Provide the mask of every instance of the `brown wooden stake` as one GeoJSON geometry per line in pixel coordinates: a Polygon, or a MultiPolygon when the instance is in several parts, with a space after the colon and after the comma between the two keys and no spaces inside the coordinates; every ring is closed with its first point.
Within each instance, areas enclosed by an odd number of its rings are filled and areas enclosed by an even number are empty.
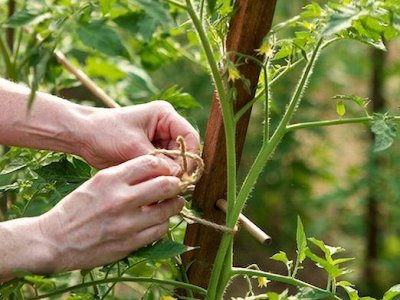
{"type": "MultiPolygon", "coordinates": [[[[205,165],[205,171],[194,192],[194,202],[204,213],[203,217],[216,223],[223,224],[225,220],[224,212],[216,208],[216,201],[221,198],[226,200],[226,187],[227,183],[225,139],[221,112],[218,99],[214,97],[212,104],[208,125],[206,132],[203,154],[205,165]]],[[[234,15],[232,19],[226,43],[227,51],[234,51],[249,55],[256,56],[256,49],[260,47],[263,39],[271,27],[276,0],[238,0],[234,15]]],[[[188,268],[188,275],[190,283],[206,288],[209,281],[213,263],[222,237],[221,233],[216,231],[196,224],[188,225],[184,244],[191,246],[198,246],[198,249],[183,254],[183,262],[188,268]]],[[[250,94],[238,80],[236,84],[237,96],[235,110],[239,110],[242,106],[254,97],[261,68],[255,63],[250,62],[240,66],[239,71],[250,81],[250,94]]],[[[251,111],[248,111],[240,120],[237,125],[236,145],[237,161],[239,165],[241,155],[245,139],[251,111]]]]}

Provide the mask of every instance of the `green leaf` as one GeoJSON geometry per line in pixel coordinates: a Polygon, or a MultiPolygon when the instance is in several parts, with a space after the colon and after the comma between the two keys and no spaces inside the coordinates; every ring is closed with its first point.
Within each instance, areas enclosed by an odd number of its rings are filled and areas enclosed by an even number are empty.
{"type": "Polygon", "coordinates": [[[360,16],[360,12],[351,7],[342,6],[337,9],[337,11],[332,13],[328,18],[326,25],[322,33],[322,35],[326,36],[333,35],[350,27],[351,27],[353,20],[356,20],[360,16]]]}
{"type": "Polygon", "coordinates": [[[27,275],[23,278],[27,281],[33,284],[37,287],[43,288],[46,287],[51,287],[55,288],[56,286],[55,282],[51,279],[46,278],[42,276],[36,275],[27,275]]]}
{"type": "Polygon", "coordinates": [[[158,88],[154,84],[151,77],[149,75],[144,69],[136,67],[131,65],[125,70],[127,73],[125,92],[131,99],[135,100],[140,99],[147,98],[159,92],[158,88]]]}
{"type": "Polygon", "coordinates": [[[161,26],[166,27],[173,23],[172,19],[168,13],[168,7],[164,5],[158,1],[152,0],[130,0],[130,2],[134,4],[140,8],[144,12],[134,17],[137,19],[135,26],[130,27],[139,33],[140,33],[143,38],[146,42],[150,41],[157,27],[161,26]]]}
{"type": "Polygon", "coordinates": [[[171,258],[175,256],[179,255],[185,252],[195,249],[196,248],[186,246],[186,245],[169,240],[162,240],[154,244],[138,250],[131,254],[137,257],[141,257],[141,258],[158,260],[171,258]]]}
{"type": "Polygon", "coordinates": [[[336,111],[339,116],[342,117],[344,116],[346,112],[346,108],[343,101],[338,101],[336,105],[336,111]]]}
{"type": "Polygon", "coordinates": [[[115,31],[102,21],[93,21],[89,23],[78,23],[76,31],[80,40],[87,46],[93,49],[101,52],[107,55],[116,56],[127,56],[127,51],[121,41],[119,35],[115,31]]]}
{"type": "Polygon", "coordinates": [[[181,88],[179,88],[176,84],[168,89],[160,93],[153,96],[152,96],[150,100],[164,100],[172,104],[176,109],[180,109],[187,110],[201,107],[198,102],[194,99],[194,97],[187,93],[183,92],[181,88]]]}
{"type": "Polygon", "coordinates": [[[35,66],[33,80],[31,84],[31,91],[28,100],[28,109],[30,110],[32,106],[35,99],[37,90],[39,89],[39,85],[41,81],[45,75],[47,68],[48,63],[52,56],[55,49],[55,43],[54,43],[51,48],[45,48],[44,47],[43,52],[37,65],[35,66]]]}
{"type": "Polygon", "coordinates": [[[397,134],[397,123],[391,118],[385,115],[379,114],[374,114],[372,123],[371,130],[375,135],[374,152],[384,151],[392,145],[397,134]]]}
{"type": "Polygon", "coordinates": [[[363,108],[366,107],[369,101],[369,99],[368,98],[364,98],[356,95],[335,95],[335,96],[331,98],[342,101],[351,101],[355,102],[358,106],[363,107],[363,108]]]}
{"type": "Polygon", "coordinates": [[[305,234],[303,225],[301,220],[299,216],[298,215],[297,222],[296,239],[297,247],[297,251],[298,259],[299,263],[302,263],[306,257],[307,243],[306,235],[305,234]]]}
{"type": "Polygon", "coordinates": [[[30,25],[37,24],[51,17],[51,13],[45,13],[41,11],[33,11],[25,9],[22,9],[22,10],[15,12],[7,21],[3,26],[5,27],[16,28],[25,26],[30,25]]]}
{"type": "Polygon", "coordinates": [[[286,253],[282,251],[278,251],[280,252],[275,254],[270,258],[273,260],[283,262],[286,266],[290,262],[288,258],[286,253]]]}
{"type": "Polygon", "coordinates": [[[352,287],[352,286],[349,282],[345,281],[342,281],[337,283],[337,286],[339,286],[343,288],[345,290],[349,297],[349,300],[359,300],[359,298],[358,291],[352,287]]]}
{"type": "Polygon", "coordinates": [[[112,9],[116,2],[116,0],[100,0],[100,4],[103,15],[106,15],[112,9]]]}
{"type": "Polygon", "coordinates": [[[207,0],[208,8],[208,9],[211,15],[212,14],[215,12],[215,9],[217,1],[215,0],[207,0]]]}
{"type": "Polygon", "coordinates": [[[317,18],[322,16],[323,12],[323,10],[317,2],[313,2],[313,3],[307,5],[303,8],[303,12],[300,14],[301,18],[317,18]]]}
{"type": "Polygon", "coordinates": [[[397,284],[389,289],[384,295],[382,300],[391,300],[400,295],[400,284],[397,284]]]}

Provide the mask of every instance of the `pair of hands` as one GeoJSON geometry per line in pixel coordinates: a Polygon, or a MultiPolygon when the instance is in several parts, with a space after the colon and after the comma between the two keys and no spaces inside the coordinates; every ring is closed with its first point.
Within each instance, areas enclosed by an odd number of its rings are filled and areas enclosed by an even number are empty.
{"type": "Polygon", "coordinates": [[[101,170],[95,176],[65,198],[49,212],[39,217],[39,226],[41,234],[48,245],[49,260],[46,269],[38,271],[45,272],[90,268],[112,262],[124,257],[134,250],[161,238],[167,231],[170,217],[179,213],[184,204],[184,200],[177,196],[180,192],[180,180],[176,176],[179,171],[179,164],[172,159],[147,155],[156,148],[175,149],[177,136],[181,135],[186,139],[188,151],[199,152],[199,136],[195,129],[167,103],[162,101],[156,101],[147,104],[115,109],[95,109],[89,118],[87,129],[82,128],[83,147],[76,150],[76,154],[80,155],[91,165],[101,170]]]}

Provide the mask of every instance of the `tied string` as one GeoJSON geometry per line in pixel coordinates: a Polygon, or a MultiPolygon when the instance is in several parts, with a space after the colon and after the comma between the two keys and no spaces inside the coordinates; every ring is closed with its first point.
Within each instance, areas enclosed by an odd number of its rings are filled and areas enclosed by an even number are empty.
{"type": "MultiPolygon", "coordinates": [[[[150,154],[154,155],[161,154],[171,157],[180,157],[180,163],[181,171],[178,176],[181,180],[181,188],[182,194],[193,191],[197,183],[200,179],[204,171],[204,163],[202,158],[198,155],[194,153],[187,151],[186,142],[182,136],[178,136],[176,142],[179,146],[179,150],[156,149],[150,154]],[[196,163],[196,169],[189,175],[188,168],[188,158],[193,159],[196,163]]],[[[194,214],[193,211],[185,207],[184,206],[180,214],[189,224],[197,223],[214,229],[220,231],[233,234],[237,232],[237,228],[236,227],[233,229],[226,226],[215,223],[199,217],[194,214]]]]}

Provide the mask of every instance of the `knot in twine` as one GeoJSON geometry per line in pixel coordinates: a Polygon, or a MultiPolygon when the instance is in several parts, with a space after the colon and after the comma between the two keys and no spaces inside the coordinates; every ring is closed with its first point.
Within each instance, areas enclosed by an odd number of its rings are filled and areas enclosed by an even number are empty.
{"type": "MultiPolygon", "coordinates": [[[[153,155],[162,154],[171,157],[181,157],[180,166],[181,170],[178,176],[181,181],[181,194],[193,191],[197,183],[200,179],[204,171],[204,163],[202,158],[197,154],[187,151],[186,142],[182,136],[177,136],[176,142],[179,146],[179,150],[156,149],[153,152],[149,153],[153,155]],[[188,169],[188,158],[193,159],[196,163],[196,168],[190,175],[188,169]]],[[[189,209],[184,206],[180,214],[189,224],[197,223],[214,229],[220,231],[227,233],[236,233],[237,229],[236,227],[233,229],[226,226],[215,223],[199,217],[195,215],[193,211],[189,209]]]]}

